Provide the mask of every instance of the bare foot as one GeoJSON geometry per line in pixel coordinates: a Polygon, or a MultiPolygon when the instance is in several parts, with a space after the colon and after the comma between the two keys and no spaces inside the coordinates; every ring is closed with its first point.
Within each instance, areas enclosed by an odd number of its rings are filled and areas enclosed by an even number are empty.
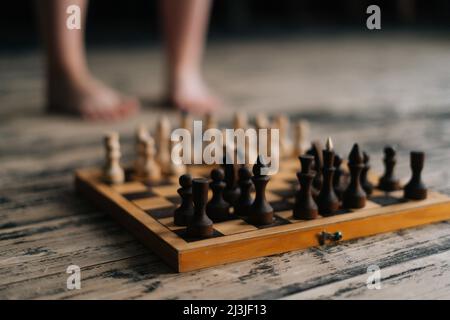
{"type": "Polygon", "coordinates": [[[88,120],[99,121],[114,121],[123,119],[135,113],[139,110],[139,104],[136,99],[125,97],[93,78],[88,78],[81,81],[55,80],[51,81],[48,90],[48,111],[52,113],[64,113],[76,115],[88,120]]]}
{"type": "Polygon", "coordinates": [[[177,109],[201,115],[217,111],[221,107],[221,102],[217,97],[212,94],[202,79],[197,76],[192,76],[190,77],[185,77],[169,87],[169,100],[177,109]]]}

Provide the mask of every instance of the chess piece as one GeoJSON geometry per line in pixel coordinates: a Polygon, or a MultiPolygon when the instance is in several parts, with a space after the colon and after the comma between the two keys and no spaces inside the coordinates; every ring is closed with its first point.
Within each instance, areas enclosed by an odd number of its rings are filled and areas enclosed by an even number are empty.
{"type": "Polygon", "coordinates": [[[412,176],[409,182],[405,185],[404,190],[404,198],[414,200],[422,200],[427,198],[427,189],[421,177],[421,173],[423,169],[424,165],[425,156],[424,152],[418,151],[412,151],[410,154],[410,165],[412,172],[412,176]]]}
{"type": "Polygon", "coordinates": [[[250,208],[253,203],[253,199],[251,195],[251,191],[253,186],[251,179],[251,174],[250,170],[246,167],[241,167],[238,171],[238,177],[239,175],[238,183],[241,192],[236,204],[234,207],[234,214],[241,216],[248,216],[250,208]]]}
{"type": "Polygon", "coordinates": [[[364,208],[366,201],[366,194],[362,188],[360,182],[360,178],[361,172],[363,168],[363,159],[359,149],[359,145],[355,143],[350,153],[348,165],[350,173],[350,183],[343,195],[343,208],[364,208]]]}
{"type": "Polygon", "coordinates": [[[226,186],[224,191],[223,196],[226,202],[227,202],[232,206],[234,206],[240,194],[240,190],[237,185],[237,172],[238,166],[233,163],[227,163],[226,158],[226,153],[224,153],[223,162],[223,167],[224,169],[226,186]]]}
{"type": "Polygon", "coordinates": [[[242,112],[237,112],[234,114],[233,123],[233,127],[235,130],[238,129],[243,129],[245,130],[248,126],[248,120],[246,114],[242,112]]]}
{"type": "Polygon", "coordinates": [[[344,184],[342,180],[344,172],[343,171],[341,167],[343,160],[338,154],[335,154],[334,158],[334,162],[335,172],[333,178],[333,185],[336,196],[341,200],[342,200],[342,196],[345,190],[344,184]]]}
{"type": "Polygon", "coordinates": [[[120,149],[119,136],[115,131],[106,135],[104,139],[104,144],[106,151],[106,161],[105,165],[103,169],[103,178],[104,182],[111,184],[119,184],[124,182],[125,178],[124,170],[120,165],[120,161],[121,153],[120,149]]]}
{"type": "Polygon", "coordinates": [[[314,159],[314,157],[310,155],[303,155],[298,157],[301,163],[301,171],[297,173],[297,177],[299,181],[300,185],[300,190],[296,192],[295,198],[295,202],[293,212],[294,219],[309,220],[317,218],[318,214],[318,208],[313,198],[312,193],[312,184],[314,176],[314,172],[311,171],[311,167],[314,159]]]}
{"type": "Polygon", "coordinates": [[[335,172],[335,168],[333,166],[334,158],[334,154],[332,142],[329,137],[326,144],[326,148],[323,152],[323,182],[322,187],[318,196],[316,200],[320,215],[325,216],[331,216],[335,214],[339,207],[339,200],[334,191],[333,184],[333,177],[335,172]]]}
{"type": "Polygon", "coordinates": [[[400,184],[399,180],[395,177],[394,173],[394,169],[396,162],[396,150],[391,146],[387,146],[384,150],[385,155],[383,160],[385,167],[385,171],[382,177],[380,178],[378,188],[384,191],[388,192],[398,190],[400,189],[400,184]]]}
{"type": "Polygon", "coordinates": [[[307,121],[305,120],[300,120],[295,124],[294,131],[294,142],[293,155],[294,157],[298,157],[302,155],[306,152],[308,143],[309,129],[309,125],[307,121]]]}
{"type": "Polygon", "coordinates": [[[209,184],[213,194],[211,200],[207,203],[206,208],[206,213],[210,219],[214,222],[226,221],[230,216],[230,205],[223,198],[223,193],[226,185],[223,181],[224,177],[224,172],[220,169],[213,169],[211,172],[211,176],[212,182],[209,184]]]}
{"type": "Polygon", "coordinates": [[[262,129],[266,129],[270,127],[269,119],[268,118],[266,114],[262,113],[258,113],[255,118],[255,126],[257,130],[262,129]]]}
{"type": "MultiPolygon", "coordinates": [[[[180,154],[171,154],[169,166],[169,175],[172,176],[179,176],[186,173],[187,172],[187,168],[185,164],[184,165],[183,160],[180,154]]],[[[173,145],[177,142],[171,141],[170,141],[171,151],[173,147],[173,145]]]]}
{"type": "Polygon", "coordinates": [[[192,217],[194,213],[194,209],[192,201],[192,178],[190,174],[184,174],[179,177],[179,183],[181,187],[177,191],[180,196],[182,200],[180,205],[174,212],[174,224],[178,226],[187,226],[188,222],[192,217]]]}
{"type": "Polygon", "coordinates": [[[264,162],[262,161],[261,156],[258,156],[257,162],[253,167],[253,175],[252,180],[255,186],[255,191],[256,193],[254,202],[250,208],[249,215],[250,222],[255,225],[268,225],[273,223],[274,219],[273,214],[274,214],[274,210],[266,199],[265,193],[267,185],[270,179],[269,175],[265,175],[262,171],[266,166],[264,162]]]}
{"type": "MultiPolygon", "coordinates": [[[[322,144],[318,141],[314,141],[313,143],[312,141],[311,149],[306,152],[314,157],[313,167],[315,172],[315,174],[313,182],[313,186],[318,192],[321,189],[323,180],[322,174],[323,162],[322,149],[323,151],[322,144]]],[[[313,189],[313,194],[315,193],[313,189]]]]}
{"type": "Polygon", "coordinates": [[[279,129],[279,153],[281,157],[287,157],[291,155],[292,153],[293,146],[289,136],[289,127],[290,125],[289,120],[285,115],[279,114],[275,116],[274,123],[272,127],[275,128],[279,129]]]}
{"type": "Polygon", "coordinates": [[[206,213],[205,209],[208,197],[208,180],[204,178],[198,178],[192,180],[192,186],[194,209],[194,213],[191,219],[189,220],[187,228],[187,236],[195,238],[208,238],[212,236],[214,231],[213,227],[213,223],[206,213]]]}
{"type": "Polygon", "coordinates": [[[370,159],[369,155],[365,152],[363,152],[363,160],[364,166],[361,173],[361,185],[365,192],[366,192],[367,196],[370,196],[373,192],[373,187],[372,183],[368,180],[368,172],[370,169],[370,165],[369,163],[370,159]]]}
{"type": "Polygon", "coordinates": [[[159,181],[161,178],[161,169],[155,159],[156,152],[155,145],[153,137],[149,136],[142,142],[142,153],[143,163],[137,179],[147,183],[153,183],[159,181]]]}
{"type": "Polygon", "coordinates": [[[165,116],[162,116],[157,125],[156,134],[155,136],[157,144],[157,155],[156,159],[161,169],[162,174],[167,175],[171,175],[171,167],[170,144],[171,144],[170,137],[171,127],[169,119],[165,116]]]}
{"type": "Polygon", "coordinates": [[[188,130],[192,135],[193,131],[193,120],[191,116],[188,112],[184,111],[182,111],[181,114],[180,124],[180,128],[181,128],[188,130]]]}
{"type": "Polygon", "coordinates": [[[218,128],[218,125],[217,120],[214,114],[210,113],[208,113],[207,115],[206,113],[205,129],[204,127],[205,131],[209,129],[216,128],[218,128]]]}

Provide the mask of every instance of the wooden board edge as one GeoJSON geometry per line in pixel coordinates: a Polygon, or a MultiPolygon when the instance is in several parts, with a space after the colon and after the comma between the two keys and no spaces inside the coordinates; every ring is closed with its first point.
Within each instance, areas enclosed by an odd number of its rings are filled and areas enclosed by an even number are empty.
{"type": "Polygon", "coordinates": [[[343,234],[343,241],[409,228],[441,221],[450,220],[450,201],[426,207],[421,207],[405,211],[396,212],[391,215],[382,215],[335,223],[324,226],[315,226],[308,229],[290,231],[276,236],[268,236],[257,238],[240,239],[241,241],[229,243],[218,243],[207,247],[180,251],[179,264],[179,272],[186,272],[218,265],[235,262],[302,249],[319,245],[318,235],[323,231],[331,233],[339,231],[343,234]]]}
{"type": "Polygon", "coordinates": [[[120,224],[128,230],[132,235],[136,237],[146,246],[156,253],[160,257],[170,266],[178,272],[179,272],[179,254],[178,250],[167,243],[131,215],[118,204],[99,194],[95,187],[85,180],[80,174],[77,170],[75,174],[75,191],[88,199],[97,207],[111,216],[120,224]]]}

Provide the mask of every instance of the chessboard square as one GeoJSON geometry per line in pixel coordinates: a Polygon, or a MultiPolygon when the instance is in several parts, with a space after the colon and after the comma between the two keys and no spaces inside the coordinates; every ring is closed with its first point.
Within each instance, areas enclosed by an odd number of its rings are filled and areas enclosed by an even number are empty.
{"type": "Polygon", "coordinates": [[[292,222],[297,222],[302,220],[295,220],[293,217],[293,211],[291,210],[286,210],[284,211],[276,212],[275,215],[283,219],[288,220],[292,222]]]}
{"type": "Polygon", "coordinates": [[[174,221],[173,216],[169,216],[171,217],[167,217],[160,219],[158,219],[158,223],[159,222],[169,229],[175,231],[173,230],[177,230],[185,228],[184,226],[178,226],[174,224],[174,221]]]}
{"type": "Polygon", "coordinates": [[[280,217],[276,215],[274,215],[274,219],[272,224],[266,225],[257,226],[258,229],[262,229],[269,228],[282,225],[288,224],[292,223],[290,221],[280,217]]]}
{"type": "Polygon", "coordinates": [[[140,182],[136,181],[131,182],[122,184],[114,185],[112,187],[115,191],[121,194],[134,193],[144,192],[148,190],[147,186],[146,186],[140,182]]]}
{"type": "Polygon", "coordinates": [[[126,193],[121,195],[127,199],[127,200],[131,201],[135,200],[139,200],[151,198],[156,196],[154,193],[148,190],[146,191],[138,192],[126,193]]]}
{"type": "Polygon", "coordinates": [[[236,220],[231,220],[224,222],[214,224],[214,228],[220,232],[225,235],[229,235],[256,230],[258,229],[254,226],[249,224],[243,220],[241,219],[234,219],[236,220]]]}
{"type": "Polygon", "coordinates": [[[173,185],[166,185],[168,186],[163,186],[153,187],[152,190],[154,193],[160,196],[165,197],[178,196],[177,189],[177,187],[173,185]]]}
{"type": "Polygon", "coordinates": [[[149,198],[134,200],[133,202],[139,207],[144,210],[155,209],[167,207],[171,207],[174,205],[170,201],[163,197],[151,197],[153,198],[149,198]]]}
{"type": "Polygon", "coordinates": [[[166,207],[153,209],[147,210],[146,211],[149,215],[158,220],[170,217],[173,217],[176,206],[172,206],[170,207],[166,207]]]}
{"type": "Polygon", "coordinates": [[[283,199],[278,201],[272,202],[270,202],[270,204],[274,210],[274,212],[286,211],[287,210],[292,210],[294,206],[291,202],[287,201],[287,199],[283,199]]]}
{"type": "Polygon", "coordinates": [[[400,197],[391,196],[390,192],[370,197],[370,201],[375,203],[381,206],[387,206],[401,203],[406,202],[406,200],[400,197]]]}
{"type": "Polygon", "coordinates": [[[180,237],[187,242],[193,242],[210,239],[213,238],[224,236],[222,233],[215,229],[213,230],[213,234],[211,237],[207,238],[197,238],[188,236],[185,226],[183,228],[176,230],[173,231],[180,237]]]}

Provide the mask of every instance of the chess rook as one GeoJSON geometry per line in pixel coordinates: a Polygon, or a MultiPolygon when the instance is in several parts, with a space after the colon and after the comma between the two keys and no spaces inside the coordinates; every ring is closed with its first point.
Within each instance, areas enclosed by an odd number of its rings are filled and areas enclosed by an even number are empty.
{"type": "Polygon", "coordinates": [[[299,181],[300,185],[300,190],[296,192],[295,198],[295,202],[293,212],[294,219],[309,220],[317,218],[318,214],[318,208],[313,198],[312,193],[312,184],[314,177],[314,173],[310,170],[314,159],[312,155],[304,155],[299,157],[301,164],[301,172],[297,172],[297,177],[299,181]]]}
{"type": "Polygon", "coordinates": [[[114,132],[105,136],[104,140],[104,144],[106,151],[106,158],[105,165],[103,169],[103,181],[110,184],[119,184],[124,182],[125,178],[124,170],[120,165],[120,159],[121,155],[119,139],[118,133],[114,132]]]}
{"type": "Polygon", "coordinates": [[[366,194],[362,188],[360,182],[360,178],[361,172],[363,168],[363,159],[359,149],[359,145],[355,143],[350,153],[348,165],[350,173],[350,183],[343,195],[343,208],[363,208],[366,203],[366,194]]]}
{"type": "Polygon", "coordinates": [[[253,167],[253,175],[252,180],[254,184],[256,193],[254,202],[250,208],[249,217],[250,222],[256,225],[268,225],[273,223],[274,219],[273,214],[274,214],[274,210],[266,199],[265,193],[267,185],[270,179],[270,177],[266,175],[262,174],[261,169],[267,166],[263,162],[260,156],[258,156],[256,164],[253,167]]]}
{"type": "Polygon", "coordinates": [[[194,213],[194,209],[192,199],[192,178],[190,174],[185,174],[180,176],[179,181],[181,188],[178,189],[177,192],[180,196],[182,201],[180,205],[174,212],[174,224],[178,226],[187,226],[189,221],[192,217],[194,213]]]}
{"type": "Polygon", "coordinates": [[[213,223],[207,215],[205,210],[207,202],[208,196],[208,180],[203,178],[199,178],[197,179],[193,179],[192,183],[192,187],[194,208],[194,213],[192,217],[189,221],[187,228],[187,233],[189,237],[198,238],[208,238],[212,236],[214,231],[213,227],[213,223]]]}
{"type": "Polygon", "coordinates": [[[316,200],[320,216],[331,216],[335,214],[339,207],[339,200],[334,191],[333,184],[333,177],[335,172],[335,168],[333,167],[334,157],[334,153],[331,140],[332,139],[328,138],[325,151],[323,149],[323,182],[322,187],[318,196],[316,200]]]}
{"type": "Polygon", "coordinates": [[[395,177],[394,173],[394,169],[396,162],[396,150],[391,146],[387,146],[384,150],[384,159],[383,159],[385,167],[385,171],[382,177],[380,178],[378,188],[384,191],[388,192],[397,190],[401,189],[399,180],[395,177]]]}
{"type": "Polygon", "coordinates": [[[370,169],[370,165],[369,163],[370,159],[369,155],[365,152],[363,152],[363,161],[364,165],[361,174],[361,179],[360,177],[362,187],[368,196],[370,196],[373,192],[373,188],[374,188],[372,184],[368,179],[368,172],[370,169]]]}
{"type": "Polygon", "coordinates": [[[406,199],[417,200],[421,200],[426,199],[427,195],[427,188],[422,180],[421,175],[424,165],[425,156],[424,152],[418,151],[412,151],[410,154],[410,165],[412,172],[412,176],[408,183],[404,186],[404,196],[406,199]]]}
{"type": "Polygon", "coordinates": [[[240,188],[240,195],[234,208],[234,214],[241,216],[248,216],[249,214],[250,208],[253,202],[253,199],[251,195],[251,191],[253,186],[251,179],[251,173],[249,169],[245,167],[240,167],[238,173],[239,178],[238,180],[238,184],[240,188]]]}
{"type": "Polygon", "coordinates": [[[230,205],[223,198],[223,193],[226,185],[223,181],[224,177],[224,172],[220,169],[213,169],[211,172],[211,176],[212,182],[209,184],[213,194],[211,200],[207,204],[206,209],[206,213],[210,219],[214,222],[227,221],[230,217],[230,205]]]}

